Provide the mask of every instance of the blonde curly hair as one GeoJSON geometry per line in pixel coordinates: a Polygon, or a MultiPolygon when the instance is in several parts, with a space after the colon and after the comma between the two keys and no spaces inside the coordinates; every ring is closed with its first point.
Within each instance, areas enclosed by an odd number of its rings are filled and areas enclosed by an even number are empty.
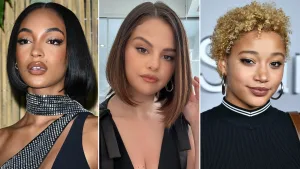
{"type": "MultiPolygon", "coordinates": [[[[291,33],[290,26],[289,17],[285,15],[284,11],[280,8],[276,9],[274,3],[259,3],[254,1],[250,4],[243,7],[234,8],[218,19],[217,24],[214,30],[213,34],[211,38],[212,41],[211,46],[211,55],[213,59],[217,62],[225,57],[230,55],[231,49],[235,41],[239,39],[242,35],[246,33],[254,30],[258,31],[258,36],[263,31],[273,31],[280,35],[285,43],[286,55],[287,56],[289,51],[288,47],[289,47],[290,42],[288,34],[291,33]]],[[[218,67],[218,71],[221,77],[222,76],[220,71],[218,67]]]]}

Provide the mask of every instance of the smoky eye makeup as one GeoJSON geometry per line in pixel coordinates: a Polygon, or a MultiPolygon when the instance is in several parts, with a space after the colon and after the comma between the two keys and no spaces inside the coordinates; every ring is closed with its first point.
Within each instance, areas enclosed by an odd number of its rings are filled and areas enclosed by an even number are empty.
{"type": "Polygon", "coordinates": [[[145,47],[139,46],[134,48],[138,51],[138,52],[142,54],[146,54],[149,53],[147,49],[145,47]]]}
{"type": "Polygon", "coordinates": [[[270,66],[274,68],[277,68],[281,67],[281,66],[283,63],[279,61],[273,61],[275,62],[271,62],[270,65],[270,66]]]}
{"type": "Polygon", "coordinates": [[[30,38],[18,38],[17,41],[18,44],[22,45],[31,43],[32,42],[28,39],[30,38]]]}
{"type": "Polygon", "coordinates": [[[64,40],[63,39],[55,38],[49,38],[46,43],[58,46],[62,44],[64,40]]]}
{"type": "Polygon", "coordinates": [[[250,65],[255,64],[255,61],[251,60],[253,59],[245,58],[241,58],[240,61],[242,63],[245,65],[250,65]]]}

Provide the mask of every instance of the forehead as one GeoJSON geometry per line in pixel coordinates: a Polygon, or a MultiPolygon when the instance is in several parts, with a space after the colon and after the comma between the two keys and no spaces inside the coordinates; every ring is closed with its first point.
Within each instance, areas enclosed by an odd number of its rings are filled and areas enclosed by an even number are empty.
{"type": "Polygon", "coordinates": [[[43,8],[41,9],[37,9],[28,14],[22,22],[20,28],[21,28],[25,27],[33,30],[35,29],[42,28],[46,29],[45,28],[55,27],[59,28],[63,31],[65,32],[65,27],[64,22],[60,16],[53,10],[51,9],[43,8]]]}
{"type": "Polygon", "coordinates": [[[239,38],[234,44],[233,46],[233,50],[254,50],[264,52],[285,52],[285,45],[280,35],[275,32],[271,31],[265,32],[266,31],[262,31],[260,34],[258,31],[253,31],[246,33],[239,38]]]}
{"type": "Polygon", "coordinates": [[[172,43],[173,45],[174,41],[174,36],[172,28],[169,23],[159,18],[148,18],[144,20],[133,30],[132,37],[137,36],[142,36],[150,40],[159,40],[163,42],[168,44],[172,43]]]}

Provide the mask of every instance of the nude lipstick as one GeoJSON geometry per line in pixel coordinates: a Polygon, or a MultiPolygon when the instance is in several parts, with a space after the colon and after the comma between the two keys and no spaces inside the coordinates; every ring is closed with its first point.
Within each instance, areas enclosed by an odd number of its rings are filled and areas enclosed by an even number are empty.
{"type": "Polygon", "coordinates": [[[43,62],[39,61],[34,61],[36,62],[30,62],[32,63],[28,64],[27,69],[30,74],[35,75],[40,75],[44,74],[47,70],[47,67],[43,62]]]}

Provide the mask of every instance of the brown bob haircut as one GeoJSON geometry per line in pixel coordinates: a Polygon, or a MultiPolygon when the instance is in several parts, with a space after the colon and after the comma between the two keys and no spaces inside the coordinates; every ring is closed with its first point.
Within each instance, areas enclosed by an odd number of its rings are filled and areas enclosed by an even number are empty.
{"type": "Polygon", "coordinates": [[[170,127],[180,115],[188,101],[192,86],[192,82],[190,65],[188,43],[186,33],[180,19],[174,11],[162,2],[150,3],[152,2],[145,2],[135,7],[127,16],[123,22],[118,32],[111,49],[107,63],[106,72],[107,80],[111,87],[111,89],[108,94],[109,95],[113,93],[119,96],[121,100],[130,105],[135,106],[139,103],[131,99],[129,91],[127,90],[130,86],[127,80],[125,72],[125,49],[127,42],[135,28],[148,18],[160,18],[171,26],[174,34],[176,54],[175,61],[175,70],[171,80],[174,86],[172,92],[167,92],[165,88],[163,88],[157,93],[158,99],[157,101],[162,103],[160,111],[164,116],[164,122],[167,127],[170,127]]]}

